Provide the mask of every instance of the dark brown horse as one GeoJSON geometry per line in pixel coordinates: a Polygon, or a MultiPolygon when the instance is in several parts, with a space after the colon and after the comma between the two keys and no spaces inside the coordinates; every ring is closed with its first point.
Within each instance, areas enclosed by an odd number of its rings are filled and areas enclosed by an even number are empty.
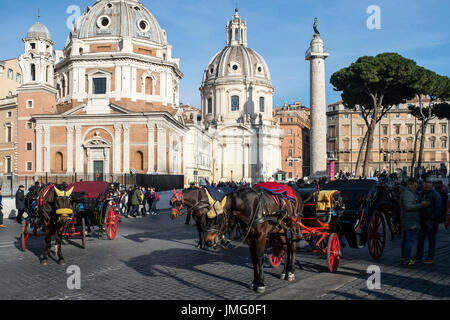
{"type": "Polygon", "coordinates": [[[303,208],[303,204],[300,195],[296,193],[296,201],[292,202],[288,200],[284,200],[261,188],[257,187],[239,190],[229,194],[225,204],[223,218],[219,215],[213,219],[207,218],[206,233],[205,239],[208,246],[213,247],[217,245],[225,228],[223,226],[233,219],[237,219],[244,231],[245,240],[249,246],[254,270],[254,277],[251,288],[262,294],[265,290],[263,267],[266,242],[269,234],[275,234],[279,236],[286,254],[285,266],[281,278],[290,281],[294,280],[296,243],[298,236],[298,226],[292,219],[300,221],[303,208]]]}
{"type": "Polygon", "coordinates": [[[48,185],[41,188],[38,194],[38,205],[37,210],[39,217],[44,221],[45,239],[45,248],[40,260],[42,265],[47,265],[50,252],[52,235],[55,235],[55,254],[58,258],[58,264],[64,264],[65,262],[62,252],[62,234],[68,222],[71,218],[72,211],[70,198],[73,188],[68,191],[62,191],[57,189],[55,185],[48,185]]]}
{"type": "Polygon", "coordinates": [[[171,219],[175,219],[182,214],[182,210],[184,206],[192,212],[192,216],[196,224],[197,229],[199,237],[198,248],[206,248],[204,240],[204,227],[203,227],[206,223],[206,215],[211,208],[205,189],[201,188],[191,188],[182,190],[178,194],[174,189],[173,195],[170,201],[171,208],[170,211],[170,215],[171,219]]]}

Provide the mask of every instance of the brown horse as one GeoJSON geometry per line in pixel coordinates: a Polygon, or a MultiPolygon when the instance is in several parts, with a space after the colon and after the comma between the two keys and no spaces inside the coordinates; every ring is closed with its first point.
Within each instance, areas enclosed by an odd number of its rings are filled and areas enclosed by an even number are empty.
{"type": "Polygon", "coordinates": [[[41,188],[38,194],[38,205],[37,210],[39,217],[44,220],[45,240],[45,246],[44,251],[40,258],[41,265],[48,265],[48,257],[50,253],[52,235],[55,235],[55,253],[58,257],[58,264],[64,264],[65,262],[63,257],[61,244],[62,242],[62,234],[67,225],[68,222],[71,218],[72,210],[70,196],[74,188],[68,191],[61,191],[54,185],[48,185],[41,188]]]}
{"type": "Polygon", "coordinates": [[[182,190],[178,194],[174,189],[173,195],[170,201],[171,208],[170,211],[170,215],[171,219],[175,219],[181,215],[182,213],[183,206],[187,206],[185,207],[192,212],[192,216],[196,224],[197,229],[199,237],[198,248],[206,248],[204,241],[204,230],[203,226],[207,223],[205,219],[207,212],[211,209],[207,194],[205,189],[195,188],[191,188],[182,190]]]}
{"type": "Polygon", "coordinates": [[[303,205],[300,194],[296,193],[296,201],[283,200],[262,188],[257,187],[239,190],[229,194],[224,207],[224,214],[211,219],[207,217],[206,234],[205,238],[207,245],[213,247],[217,245],[223,234],[224,226],[233,219],[237,219],[244,231],[245,240],[249,246],[254,270],[254,277],[251,288],[262,294],[265,290],[263,267],[266,242],[269,234],[275,234],[279,236],[286,254],[285,266],[281,278],[290,281],[294,280],[296,243],[298,238],[298,226],[293,220],[300,221],[303,208],[303,205]]]}

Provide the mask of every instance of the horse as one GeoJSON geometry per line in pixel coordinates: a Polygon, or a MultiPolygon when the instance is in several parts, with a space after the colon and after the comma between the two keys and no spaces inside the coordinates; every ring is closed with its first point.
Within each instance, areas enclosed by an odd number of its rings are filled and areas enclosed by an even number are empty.
{"type": "Polygon", "coordinates": [[[269,234],[274,234],[280,237],[281,242],[286,254],[286,258],[284,268],[280,278],[283,280],[293,281],[295,278],[295,261],[296,243],[298,239],[298,225],[295,221],[300,221],[303,209],[303,204],[300,194],[294,191],[296,197],[295,202],[286,201],[264,189],[259,187],[238,190],[228,195],[223,209],[224,213],[213,218],[207,217],[206,232],[205,240],[207,245],[211,247],[215,247],[223,235],[226,224],[233,219],[237,219],[244,231],[245,240],[249,246],[253,265],[254,275],[253,281],[250,287],[260,293],[265,292],[264,276],[263,269],[265,248],[267,239],[269,234]]]}
{"type": "Polygon", "coordinates": [[[186,208],[192,212],[192,216],[196,224],[197,229],[199,237],[199,241],[197,247],[202,249],[206,249],[204,241],[204,236],[203,227],[207,221],[205,219],[206,215],[211,209],[207,194],[205,189],[195,188],[190,188],[188,189],[184,189],[177,193],[175,189],[173,192],[173,195],[170,201],[171,208],[170,211],[170,216],[173,220],[180,216],[184,205],[186,208]]]}
{"type": "Polygon", "coordinates": [[[62,234],[66,227],[68,222],[71,218],[70,216],[73,212],[71,205],[71,200],[70,198],[73,188],[68,191],[61,191],[53,184],[42,187],[39,191],[38,196],[38,203],[37,212],[40,218],[43,220],[45,233],[45,247],[43,253],[40,258],[41,265],[48,265],[48,257],[50,253],[52,235],[55,235],[55,254],[58,258],[58,264],[65,264],[65,261],[63,257],[61,243],[62,245],[62,234]]]}

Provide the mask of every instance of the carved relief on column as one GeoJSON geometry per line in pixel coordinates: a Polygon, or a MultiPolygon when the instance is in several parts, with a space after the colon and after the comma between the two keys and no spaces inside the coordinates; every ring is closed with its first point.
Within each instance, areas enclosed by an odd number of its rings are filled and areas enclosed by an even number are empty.
{"type": "Polygon", "coordinates": [[[42,140],[43,126],[41,125],[37,125],[36,128],[36,173],[42,173],[42,162],[43,158],[42,151],[42,140]]]}
{"type": "Polygon", "coordinates": [[[130,136],[130,129],[129,124],[123,124],[123,133],[124,137],[123,152],[123,173],[130,173],[130,157],[129,159],[130,151],[130,140],[129,142],[130,136]]]}
{"type": "Polygon", "coordinates": [[[67,173],[72,173],[73,171],[73,140],[74,126],[72,125],[68,125],[67,128],[67,173]]]}
{"type": "Polygon", "coordinates": [[[148,122],[147,125],[148,146],[147,147],[147,160],[148,166],[147,173],[150,174],[154,172],[155,170],[155,125],[157,125],[153,122],[148,122]]]}

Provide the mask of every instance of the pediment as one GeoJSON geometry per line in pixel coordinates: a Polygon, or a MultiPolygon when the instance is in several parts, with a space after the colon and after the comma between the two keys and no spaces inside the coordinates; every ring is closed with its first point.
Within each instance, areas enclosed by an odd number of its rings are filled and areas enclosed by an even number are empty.
{"type": "Polygon", "coordinates": [[[110,148],[110,143],[100,138],[94,138],[88,141],[83,145],[85,149],[92,148],[110,148]]]}

